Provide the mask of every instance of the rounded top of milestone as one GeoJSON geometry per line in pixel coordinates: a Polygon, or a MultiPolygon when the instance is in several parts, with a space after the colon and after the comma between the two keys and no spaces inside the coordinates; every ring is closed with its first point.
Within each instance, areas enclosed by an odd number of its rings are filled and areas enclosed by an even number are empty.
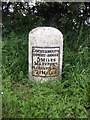
{"type": "Polygon", "coordinates": [[[63,43],[63,36],[61,32],[57,29],[53,27],[39,27],[32,29],[29,33],[29,38],[31,38],[32,42],[33,43],[37,43],[37,45],[41,45],[42,46],[43,42],[45,46],[50,45],[48,46],[53,46],[54,45],[58,46],[58,45],[63,43]]]}
{"type": "Polygon", "coordinates": [[[33,34],[37,35],[37,33],[39,37],[39,35],[42,36],[51,36],[49,37],[54,36],[58,36],[58,34],[60,38],[60,36],[63,37],[63,35],[57,28],[51,27],[38,27],[33,29],[32,29],[29,34],[31,34],[35,35],[33,34]]]}

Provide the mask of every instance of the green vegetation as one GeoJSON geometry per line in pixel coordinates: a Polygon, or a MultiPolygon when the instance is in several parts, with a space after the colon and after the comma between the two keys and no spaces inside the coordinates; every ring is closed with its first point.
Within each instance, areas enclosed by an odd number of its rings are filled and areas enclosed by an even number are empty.
{"type": "Polygon", "coordinates": [[[88,114],[90,117],[90,97],[89,93],[90,89],[90,79],[89,70],[90,72],[89,55],[90,55],[89,50],[90,28],[88,27],[89,23],[84,24],[88,17],[89,9],[87,9],[88,3],[40,3],[30,8],[28,3],[18,3],[20,2],[12,3],[7,3],[3,2],[3,27],[2,50],[2,78],[3,78],[2,82],[3,96],[2,94],[3,100],[3,118],[87,118],[88,114]],[[28,80],[28,34],[30,30],[39,26],[49,26],[58,28],[63,34],[64,38],[63,66],[62,80],[50,81],[42,83],[36,83],[32,80],[28,80]],[[9,10],[11,5],[15,11],[11,12],[9,10]],[[22,13],[26,13],[24,17],[22,13]],[[81,9],[84,12],[80,12],[81,9]]]}
{"type": "Polygon", "coordinates": [[[65,35],[64,36],[64,51],[63,72],[63,76],[62,80],[59,80],[51,82],[39,84],[33,82],[28,79],[28,61],[28,33],[25,35],[17,35],[13,32],[9,35],[7,37],[3,37],[2,62],[3,60],[3,92],[4,90],[3,99],[3,117],[16,118],[20,117],[21,118],[43,117],[43,118],[47,117],[54,118],[78,118],[78,117],[82,118],[86,118],[87,116],[87,112],[86,108],[89,104],[88,98],[89,94],[89,85],[90,81],[89,68],[90,68],[89,63],[89,53],[88,48],[89,42],[88,44],[89,38],[89,28],[87,31],[83,30],[77,35],[77,33],[69,33],[65,35]]]}

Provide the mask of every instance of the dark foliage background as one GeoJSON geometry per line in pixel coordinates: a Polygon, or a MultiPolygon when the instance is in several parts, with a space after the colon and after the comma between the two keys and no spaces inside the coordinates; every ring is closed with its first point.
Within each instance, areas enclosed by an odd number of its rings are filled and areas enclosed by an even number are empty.
{"type": "Polygon", "coordinates": [[[7,2],[3,3],[5,2],[2,3],[3,13],[2,11],[3,19],[3,36],[5,32],[6,33],[13,31],[18,33],[28,32],[33,28],[39,26],[51,26],[55,27],[59,29],[64,33],[71,31],[80,31],[81,26],[85,26],[83,27],[85,28],[90,25],[90,19],[89,21],[90,15],[90,3],[82,3],[84,2],[78,3],[80,2],[76,3],[72,2],[70,3],[66,2],[62,3],[54,2],[48,2],[42,3],[44,2],[38,2],[33,6],[31,6],[29,2],[24,3],[20,2],[10,3],[12,2],[6,3],[7,2]]]}

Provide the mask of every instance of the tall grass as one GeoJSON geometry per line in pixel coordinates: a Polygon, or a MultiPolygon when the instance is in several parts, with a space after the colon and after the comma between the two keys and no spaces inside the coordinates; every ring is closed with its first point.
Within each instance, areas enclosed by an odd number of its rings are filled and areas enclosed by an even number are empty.
{"type": "Polygon", "coordinates": [[[90,69],[89,60],[89,34],[90,30],[88,29],[87,31],[82,29],[79,33],[69,32],[71,33],[64,34],[64,46],[63,67],[63,76],[61,81],[59,80],[52,82],[48,81],[48,83],[38,84],[37,84],[33,82],[28,79],[28,34],[18,35],[12,32],[12,33],[5,37],[3,37],[2,61],[3,61],[2,67],[3,77],[3,92],[4,90],[3,99],[3,117],[10,118],[48,118],[87,118],[88,114],[89,98],[89,88],[90,82],[89,67],[90,69]]]}

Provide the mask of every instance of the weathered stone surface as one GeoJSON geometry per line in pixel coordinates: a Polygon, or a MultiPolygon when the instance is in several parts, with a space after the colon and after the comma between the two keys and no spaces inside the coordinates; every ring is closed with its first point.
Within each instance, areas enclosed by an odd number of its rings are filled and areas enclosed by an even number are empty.
{"type": "Polygon", "coordinates": [[[62,64],[63,48],[63,36],[61,32],[57,29],[52,27],[40,27],[36,28],[31,31],[30,30],[29,37],[29,76],[32,80],[32,78],[36,80],[47,80],[51,78],[52,79],[54,79],[58,77],[61,77],[62,71],[62,64]]]}

